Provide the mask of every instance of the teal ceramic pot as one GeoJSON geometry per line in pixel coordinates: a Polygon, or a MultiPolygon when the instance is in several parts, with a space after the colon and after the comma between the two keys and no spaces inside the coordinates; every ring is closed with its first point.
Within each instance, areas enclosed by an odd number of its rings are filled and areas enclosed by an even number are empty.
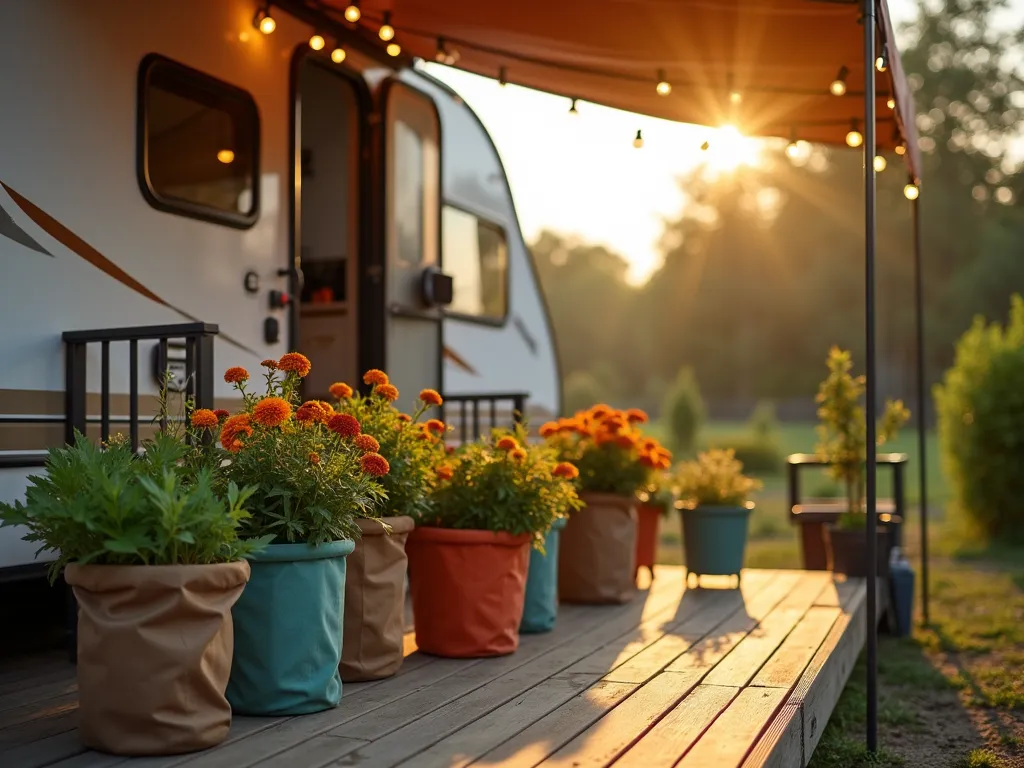
{"type": "Polygon", "coordinates": [[[739,575],[743,566],[749,517],[753,508],[753,503],[746,506],[723,506],[701,505],[693,509],[681,509],[683,525],[684,553],[687,572],[702,575],[739,575]]]}
{"type": "Polygon", "coordinates": [[[232,610],[235,646],[227,697],[235,714],[273,716],[306,714],[336,707],[340,700],[342,689],[339,667],[342,651],[346,558],[354,549],[354,541],[341,540],[314,547],[304,544],[276,544],[252,557],[250,581],[232,610]]]}
{"type": "Polygon", "coordinates": [[[538,633],[550,631],[554,626],[557,617],[558,599],[558,553],[560,533],[567,523],[566,518],[559,518],[546,535],[543,554],[531,547],[523,616],[519,632],[524,633],[538,633]]]}

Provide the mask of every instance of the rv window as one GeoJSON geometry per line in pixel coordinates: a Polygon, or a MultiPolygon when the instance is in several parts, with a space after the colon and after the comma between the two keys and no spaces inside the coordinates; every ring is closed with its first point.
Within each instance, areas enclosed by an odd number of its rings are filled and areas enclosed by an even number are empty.
{"type": "Polygon", "coordinates": [[[449,308],[451,313],[493,320],[504,320],[507,314],[508,298],[508,248],[505,233],[500,227],[459,209],[447,206],[443,210],[442,228],[443,234],[443,270],[454,278],[454,299],[449,308]]]}
{"type": "Polygon", "coordinates": [[[159,209],[242,227],[255,223],[258,209],[258,195],[255,181],[258,176],[258,116],[255,104],[249,93],[161,57],[151,56],[144,59],[140,73],[139,115],[140,145],[140,184],[149,202],[159,209]]]}

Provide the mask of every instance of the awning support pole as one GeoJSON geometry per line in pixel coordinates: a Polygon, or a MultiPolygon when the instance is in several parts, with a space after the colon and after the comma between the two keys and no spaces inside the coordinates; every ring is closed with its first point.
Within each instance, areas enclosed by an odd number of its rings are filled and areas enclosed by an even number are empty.
{"type": "Polygon", "coordinates": [[[866,738],[868,751],[877,752],[877,560],[877,487],[876,480],[877,450],[876,440],[877,398],[875,320],[876,191],[874,161],[876,150],[876,108],[875,55],[876,15],[875,0],[864,0],[863,32],[864,38],[864,118],[865,124],[863,152],[865,207],[865,280],[866,381],[865,394],[866,437],[866,518],[865,523],[867,564],[867,709],[866,738]]]}
{"type": "Polygon", "coordinates": [[[928,518],[927,467],[926,443],[927,439],[926,392],[926,355],[924,341],[922,238],[920,218],[920,196],[911,201],[914,237],[915,294],[917,369],[917,400],[919,481],[920,485],[919,498],[921,565],[921,591],[923,623],[927,626],[930,622],[929,607],[928,518]]]}

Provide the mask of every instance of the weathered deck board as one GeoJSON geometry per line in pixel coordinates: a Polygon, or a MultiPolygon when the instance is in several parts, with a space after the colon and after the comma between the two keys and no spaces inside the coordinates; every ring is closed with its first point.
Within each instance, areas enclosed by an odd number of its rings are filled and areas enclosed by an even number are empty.
{"type": "Polygon", "coordinates": [[[519,766],[657,768],[663,766],[741,768],[805,766],[864,642],[866,613],[863,581],[836,581],[825,572],[747,571],[737,588],[722,588],[714,578],[702,579],[701,588],[687,589],[682,569],[659,565],[655,581],[629,604],[614,606],[563,606],[553,632],[523,637],[517,654],[491,659],[444,660],[418,653],[410,637],[407,660],[399,674],[387,680],[347,685],[339,708],[303,717],[235,719],[228,740],[217,748],[189,755],[131,759],[85,751],[75,729],[77,697],[73,668],[61,657],[45,655],[24,666],[0,667],[0,765],[4,768],[214,768],[350,766],[448,768],[468,766],[519,766]]]}

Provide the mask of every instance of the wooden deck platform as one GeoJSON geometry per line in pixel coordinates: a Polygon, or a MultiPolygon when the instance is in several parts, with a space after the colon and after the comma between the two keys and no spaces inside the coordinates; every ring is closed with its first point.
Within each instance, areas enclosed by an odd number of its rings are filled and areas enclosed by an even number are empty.
{"type": "Polygon", "coordinates": [[[295,718],[236,718],[226,743],[205,752],[171,757],[130,759],[85,751],[77,739],[74,668],[55,653],[0,665],[0,765],[4,768],[110,768],[245,768],[258,765],[303,768],[338,766],[448,768],[454,766],[614,766],[618,768],[806,766],[865,640],[865,587],[862,581],[835,582],[828,572],[753,570],[744,572],[740,589],[728,588],[729,580],[705,577],[701,589],[685,588],[682,568],[658,566],[653,584],[625,606],[562,606],[554,632],[523,637],[517,654],[478,661],[439,659],[416,652],[412,643],[401,673],[386,681],[346,685],[338,709],[295,718]]]}

